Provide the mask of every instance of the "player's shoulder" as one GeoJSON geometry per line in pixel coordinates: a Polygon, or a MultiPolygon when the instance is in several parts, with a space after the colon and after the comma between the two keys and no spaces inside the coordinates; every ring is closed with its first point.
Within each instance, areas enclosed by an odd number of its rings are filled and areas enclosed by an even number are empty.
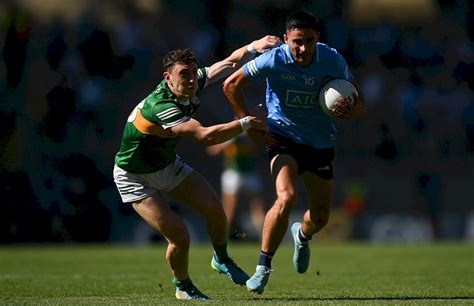
{"type": "Polygon", "coordinates": [[[272,52],[274,49],[275,53],[275,61],[280,64],[286,64],[291,63],[293,62],[293,58],[291,54],[290,48],[288,44],[282,44],[282,45],[276,48],[272,49],[272,52]]]}
{"type": "Polygon", "coordinates": [[[208,84],[208,79],[209,67],[202,67],[197,70],[198,77],[198,89],[196,95],[199,96],[203,88],[205,88],[208,84]]]}
{"type": "Polygon", "coordinates": [[[200,67],[197,72],[198,76],[198,80],[207,78],[209,69],[209,67],[200,67]]]}
{"type": "Polygon", "coordinates": [[[337,60],[341,55],[337,50],[337,49],[331,47],[326,44],[319,42],[318,42],[316,46],[318,54],[319,60],[322,61],[328,61],[337,60]]]}

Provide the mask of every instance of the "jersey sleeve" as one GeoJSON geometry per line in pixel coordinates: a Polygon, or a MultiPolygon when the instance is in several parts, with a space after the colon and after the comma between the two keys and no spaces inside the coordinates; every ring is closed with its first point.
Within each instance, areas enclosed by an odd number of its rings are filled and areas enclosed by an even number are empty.
{"type": "Polygon", "coordinates": [[[178,107],[175,103],[169,102],[166,102],[155,105],[153,108],[153,112],[154,122],[160,124],[164,129],[173,127],[182,123],[190,120],[190,117],[185,115],[178,107]]]}
{"type": "Polygon", "coordinates": [[[198,91],[200,91],[208,85],[208,75],[209,67],[202,67],[204,68],[199,68],[197,74],[198,72],[198,91]]]}
{"type": "Polygon", "coordinates": [[[353,80],[353,76],[349,69],[349,68],[344,58],[341,54],[336,52],[335,60],[336,62],[336,66],[338,77],[344,78],[344,79],[348,81],[352,81],[353,80]]]}
{"type": "Polygon", "coordinates": [[[274,65],[274,50],[270,50],[272,51],[266,52],[252,60],[243,65],[244,74],[248,79],[252,80],[256,80],[266,78],[268,75],[270,70],[274,65]]]}

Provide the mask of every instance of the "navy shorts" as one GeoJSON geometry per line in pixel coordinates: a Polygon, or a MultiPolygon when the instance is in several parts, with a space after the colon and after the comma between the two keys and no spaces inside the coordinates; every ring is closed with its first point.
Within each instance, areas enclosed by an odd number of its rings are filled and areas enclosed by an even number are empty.
{"type": "Polygon", "coordinates": [[[272,134],[272,137],[276,139],[279,143],[279,146],[270,148],[268,146],[266,149],[268,153],[269,161],[271,161],[277,154],[288,154],[294,158],[298,166],[297,173],[299,175],[306,171],[313,173],[325,180],[333,180],[333,167],[332,163],[335,155],[335,148],[333,147],[329,148],[317,149],[309,145],[296,143],[288,138],[278,134],[272,134]]]}

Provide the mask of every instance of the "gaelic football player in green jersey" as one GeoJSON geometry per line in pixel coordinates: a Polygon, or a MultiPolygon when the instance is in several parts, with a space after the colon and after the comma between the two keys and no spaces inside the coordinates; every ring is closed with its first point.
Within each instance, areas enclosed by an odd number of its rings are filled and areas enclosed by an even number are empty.
{"type": "Polygon", "coordinates": [[[195,209],[205,218],[208,232],[214,249],[211,266],[214,270],[227,275],[235,284],[244,285],[249,276],[236,265],[227,253],[228,226],[226,216],[219,199],[210,185],[203,177],[184,162],[176,153],[176,146],[182,137],[194,139],[206,145],[211,145],[224,142],[250,129],[266,131],[266,121],[253,116],[249,116],[226,123],[205,127],[193,117],[200,104],[199,94],[204,87],[228,75],[254,56],[255,52],[264,52],[280,44],[279,38],[273,36],[266,36],[236,50],[227,58],[208,67],[198,69],[196,56],[189,50],[175,50],[168,53],[163,60],[164,78],[152,92],[133,109],[125,126],[119,151],[115,156],[114,180],[123,201],[130,204],[141,217],[164,236],[168,242],[166,258],[174,277],[173,282],[176,286],[176,299],[209,299],[192,284],[188,271],[188,257],[190,242],[189,232],[183,220],[170,209],[164,198],[165,194],[177,202],[184,204],[195,209]]]}

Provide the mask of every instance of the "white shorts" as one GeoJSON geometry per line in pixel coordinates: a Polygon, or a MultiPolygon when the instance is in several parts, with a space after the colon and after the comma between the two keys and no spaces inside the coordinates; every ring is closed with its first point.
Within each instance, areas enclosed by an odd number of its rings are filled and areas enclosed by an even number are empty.
{"type": "Polygon", "coordinates": [[[171,190],[181,183],[193,170],[193,169],[184,162],[181,157],[177,155],[174,162],[165,168],[154,173],[138,174],[128,172],[115,165],[113,173],[116,186],[124,203],[136,202],[149,196],[158,191],[162,191],[167,192],[171,190]]]}
{"type": "Polygon", "coordinates": [[[243,193],[247,193],[251,194],[260,193],[262,189],[262,183],[260,178],[258,174],[254,173],[242,173],[232,169],[227,169],[222,173],[221,180],[222,192],[229,194],[235,194],[240,192],[243,193]]]}

